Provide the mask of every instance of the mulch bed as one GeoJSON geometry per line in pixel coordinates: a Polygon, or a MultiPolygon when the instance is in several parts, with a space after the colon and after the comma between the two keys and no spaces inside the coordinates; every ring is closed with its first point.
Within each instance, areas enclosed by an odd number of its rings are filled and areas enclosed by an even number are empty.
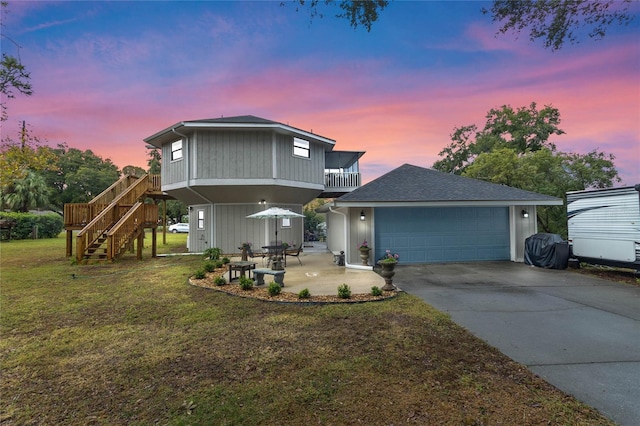
{"type": "Polygon", "coordinates": [[[237,282],[229,283],[219,286],[214,283],[216,277],[224,275],[227,271],[226,266],[206,274],[205,279],[197,279],[193,276],[188,279],[191,285],[223,292],[232,295],[257,299],[266,301],[284,303],[309,304],[350,303],[359,303],[385,300],[397,296],[398,291],[383,291],[382,296],[374,296],[369,293],[365,294],[351,294],[351,298],[341,298],[336,295],[312,295],[305,299],[299,298],[298,294],[287,292],[285,288],[279,295],[271,296],[268,292],[268,285],[258,287],[254,286],[251,290],[242,290],[237,282]]]}

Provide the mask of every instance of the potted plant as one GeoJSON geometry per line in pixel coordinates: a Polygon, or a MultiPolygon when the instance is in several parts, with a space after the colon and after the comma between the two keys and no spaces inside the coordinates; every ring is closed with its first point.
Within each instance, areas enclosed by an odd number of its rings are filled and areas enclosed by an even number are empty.
{"type": "Polygon", "coordinates": [[[377,264],[380,265],[381,269],[380,275],[385,279],[385,286],[382,287],[382,290],[387,291],[391,291],[396,290],[392,283],[392,278],[395,274],[394,266],[398,263],[399,255],[397,254],[392,254],[390,250],[386,250],[385,256],[378,261],[377,264]]]}
{"type": "Polygon", "coordinates": [[[362,265],[368,265],[368,263],[370,248],[367,241],[365,239],[359,246],[359,253],[360,251],[359,257],[360,255],[362,265]]]}

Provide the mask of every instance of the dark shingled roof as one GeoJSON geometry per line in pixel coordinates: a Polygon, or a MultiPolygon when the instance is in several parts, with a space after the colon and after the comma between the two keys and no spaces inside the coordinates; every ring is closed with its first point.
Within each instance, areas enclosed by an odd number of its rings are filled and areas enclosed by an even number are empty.
{"type": "Polygon", "coordinates": [[[408,164],[405,164],[397,168],[359,188],[337,199],[335,203],[350,202],[424,202],[489,201],[556,202],[561,201],[558,198],[483,181],[437,171],[408,164]]]}
{"type": "Polygon", "coordinates": [[[240,123],[245,124],[283,124],[274,121],[251,115],[243,115],[245,116],[240,116],[224,117],[207,119],[195,120],[189,120],[184,122],[195,123],[199,122],[210,123],[231,123],[236,124],[240,123]]]}

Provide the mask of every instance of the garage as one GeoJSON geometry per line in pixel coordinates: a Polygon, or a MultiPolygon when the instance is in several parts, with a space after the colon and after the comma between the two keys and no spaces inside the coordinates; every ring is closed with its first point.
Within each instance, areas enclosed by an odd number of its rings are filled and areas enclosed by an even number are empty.
{"type": "Polygon", "coordinates": [[[494,261],[524,261],[524,243],[526,238],[537,233],[536,206],[563,205],[559,198],[416,166],[405,164],[321,207],[318,211],[327,215],[327,241],[329,249],[334,252],[345,251],[345,267],[359,269],[372,268],[388,249],[399,255],[401,264],[407,264],[494,261]],[[361,259],[359,247],[364,243],[371,249],[368,259],[361,259]]]}
{"type": "Polygon", "coordinates": [[[502,260],[509,260],[510,254],[509,211],[508,207],[420,207],[410,208],[401,207],[397,208],[375,208],[376,225],[375,230],[376,259],[381,258],[387,249],[398,254],[403,263],[433,263],[502,260]]]}

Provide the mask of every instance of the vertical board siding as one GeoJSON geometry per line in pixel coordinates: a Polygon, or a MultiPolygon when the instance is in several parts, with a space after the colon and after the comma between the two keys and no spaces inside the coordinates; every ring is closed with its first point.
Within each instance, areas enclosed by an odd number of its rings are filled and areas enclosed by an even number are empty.
{"type": "MultiPolygon", "coordinates": [[[[241,243],[246,242],[251,242],[253,251],[260,252],[262,246],[270,245],[275,239],[275,227],[276,219],[255,219],[247,218],[248,215],[264,210],[264,206],[253,204],[215,204],[215,224],[216,246],[222,249],[224,253],[237,253],[241,243]]],[[[278,241],[302,243],[303,218],[291,219],[291,228],[281,228],[281,220],[278,218],[278,241]]],[[[302,205],[278,205],[295,212],[302,213],[302,205]]]]}
{"type": "Polygon", "coordinates": [[[318,184],[324,184],[324,149],[322,145],[318,143],[310,142],[310,158],[302,158],[293,156],[293,137],[291,136],[276,134],[277,152],[277,177],[281,179],[318,184]]]}
{"type": "MultiPolygon", "coordinates": [[[[167,143],[162,146],[161,155],[162,156],[161,167],[162,185],[176,184],[177,183],[184,182],[186,177],[186,163],[187,159],[183,157],[181,160],[171,161],[171,143],[167,143]]],[[[187,142],[183,141],[183,150],[184,150],[187,142]]]]}
{"type": "MultiPolygon", "coordinates": [[[[348,262],[354,264],[360,264],[361,262],[359,255],[359,246],[366,239],[370,247],[374,247],[374,243],[371,238],[372,224],[372,208],[349,208],[349,234],[350,245],[344,253],[348,253],[348,262]],[[360,211],[364,211],[366,218],[365,222],[360,220],[360,211]]],[[[376,260],[380,258],[375,256],[373,249],[370,253],[369,262],[370,265],[374,265],[376,260]]]]}
{"type": "Polygon", "coordinates": [[[375,215],[375,259],[381,258],[387,249],[399,254],[401,263],[422,263],[455,262],[489,260],[510,260],[510,250],[509,216],[507,207],[462,207],[458,208],[375,208],[375,215]]]}
{"type": "Polygon", "coordinates": [[[202,179],[239,179],[272,178],[271,145],[271,132],[245,131],[200,131],[196,133],[197,143],[195,160],[195,178],[202,179]]]}

